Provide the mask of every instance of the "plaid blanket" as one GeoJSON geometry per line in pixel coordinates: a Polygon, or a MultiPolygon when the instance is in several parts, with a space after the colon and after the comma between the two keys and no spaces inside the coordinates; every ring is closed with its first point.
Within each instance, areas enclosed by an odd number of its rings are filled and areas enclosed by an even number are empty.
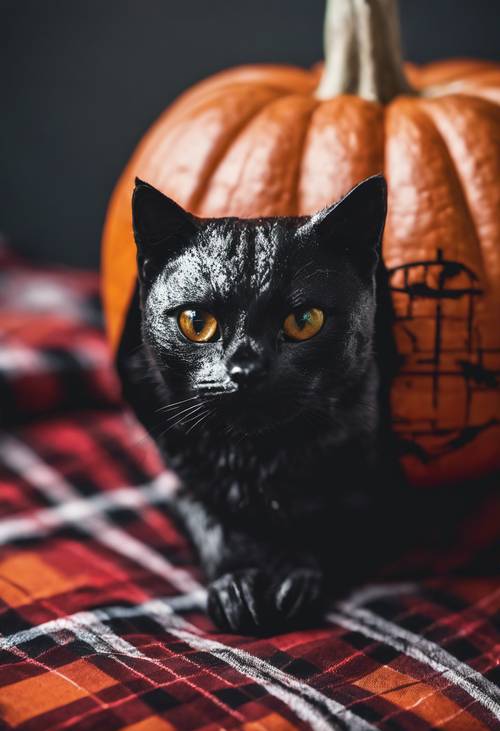
{"type": "Polygon", "coordinates": [[[500,729],[500,589],[498,542],[500,500],[494,491],[484,489],[454,533],[454,544],[444,542],[420,564],[429,568],[429,576],[418,581],[400,580],[365,585],[331,606],[320,627],[260,639],[216,633],[204,612],[205,588],[191,549],[171,519],[169,506],[176,493],[176,477],[165,468],[144,432],[120,405],[97,321],[87,317],[95,309],[96,279],[92,275],[35,271],[18,265],[1,275],[11,292],[8,312],[0,310],[0,325],[14,321],[21,301],[25,318],[22,329],[6,329],[0,337],[0,377],[4,385],[0,402],[5,424],[0,442],[0,728],[36,731],[50,729],[153,731],[240,729],[247,731],[292,731],[296,729],[450,729],[454,731],[500,729]],[[55,386],[42,409],[37,390],[70,377],[81,386],[78,396],[55,386]],[[47,281],[48,297],[64,314],[66,333],[51,307],[41,314],[39,287],[47,281]],[[61,359],[47,359],[45,344],[58,337],[61,359]],[[30,368],[13,368],[8,349],[25,354],[18,362],[31,363],[30,368]],[[24,407],[13,423],[11,408],[24,407]],[[29,380],[31,398],[20,395],[29,380]],[[28,320],[31,305],[34,309],[32,327],[28,320]],[[11,284],[22,277],[24,288],[11,284]],[[66,294],[58,300],[58,287],[66,294]]]}
{"type": "Polygon", "coordinates": [[[94,405],[117,405],[119,401],[117,381],[110,364],[110,355],[102,334],[97,276],[93,273],[80,271],[70,273],[63,268],[51,269],[32,266],[13,256],[0,242],[0,421],[5,424],[45,415],[50,412],[77,407],[81,404],[94,405]]]}

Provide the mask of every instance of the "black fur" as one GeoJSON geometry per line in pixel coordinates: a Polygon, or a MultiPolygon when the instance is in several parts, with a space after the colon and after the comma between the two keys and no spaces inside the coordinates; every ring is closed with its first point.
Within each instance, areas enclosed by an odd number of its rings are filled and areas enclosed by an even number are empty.
{"type": "Polygon", "coordinates": [[[380,175],[362,182],[346,198],[310,218],[196,219],[146,183],[137,180],[133,201],[134,232],[138,248],[139,285],[129,313],[118,362],[126,397],[155,440],[169,465],[180,475],[183,485],[175,506],[197,550],[210,583],[208,609],[214,621],[223,629],[242,632],[262,632],[299,623],[319,612],[327,590],[340,590],[359,577],[359,569],[368,570],[381,534],[381,523],[400,481],[391,441],[388,389],[396,358],[392,339],[390,298],[379,252],[386,211],[386,186],[380,175]],[[192,305],[213,312],[219,321],[221,338],[205,344],[192,343],[181,334],[176,317],[179,310],[192,305]],[[327,317],[320,332],[308,341],[296,342],[286,340],[281,326],[288,313],[304,307],[320,307],[327,317]]]}

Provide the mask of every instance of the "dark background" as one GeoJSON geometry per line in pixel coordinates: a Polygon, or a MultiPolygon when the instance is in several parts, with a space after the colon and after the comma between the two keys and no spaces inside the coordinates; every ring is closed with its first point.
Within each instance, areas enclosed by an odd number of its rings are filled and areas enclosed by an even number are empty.
{"type": "MultiPolygon", "coordinates": [[[[101,229],[109,196],[119,173],[141,135],[166,105],[188,85],[225,67],[248,62],[285,62],[308,66],[321,57],[324,0],[0,0],[0,67],[2,75],[2,111],[0,115],[0,228],[19,251],[40,259],[88,267],[98,266],[101,229]]],[[[406,58],[419,62],[451,56],[499,57],[500,3],[494,0],[399,0],[406,58]]]]}

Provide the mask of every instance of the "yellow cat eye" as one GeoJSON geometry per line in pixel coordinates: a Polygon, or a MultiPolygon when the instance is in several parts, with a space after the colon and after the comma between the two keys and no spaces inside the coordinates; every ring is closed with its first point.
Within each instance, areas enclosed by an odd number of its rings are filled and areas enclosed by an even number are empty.
{"type": "Polygon", "coordinates": [[[187,309],[180,312],[178,319],[178,324],[181,331],[189,340],[199,343],[205,343],[215,339],[218,332],[218,323],[216,318],[209,312],[199,309],[187,309]]]}
{"type": "Polygon", "coordinates": [[[295,312],[288,315],[283,324],[283,329],[287,337],[293,340],[302,341],[310,339],[320,331],[324,321],[324,314],[322,310],[318,308],[312,308],[301,311],[295,312]]]}

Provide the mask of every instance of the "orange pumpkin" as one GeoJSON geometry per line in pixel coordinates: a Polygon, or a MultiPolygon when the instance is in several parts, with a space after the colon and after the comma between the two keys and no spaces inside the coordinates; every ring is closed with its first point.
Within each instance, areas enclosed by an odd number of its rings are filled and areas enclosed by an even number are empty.
{"type": "Polygon", "coordinates": [[[389,212],[383,245],[384,257],[390,272],[397,319],[395,330],[403,364],[392,391],[394,423],[405,447],[402,461],[414,484],[435,484],[479,476],[500,467],[500,402],[498,386],[500,359],[500,64],[467,60],[435,63],[421,68],[401,65],[395,0],[332,0],[327,4],[325,65],[309,71],[285,66],[249,66],[226,71],[196,85],[166,110],[140,143],[118,183],[109,206],[103,241],[103,293],[110,342],[116,349],[136,275],[130,204],[135,175],[149,182],[200,216],[236,215],[241,217],[308,214],[334,201],[362,179],[384,169],[389,186],[389,212]]]}

